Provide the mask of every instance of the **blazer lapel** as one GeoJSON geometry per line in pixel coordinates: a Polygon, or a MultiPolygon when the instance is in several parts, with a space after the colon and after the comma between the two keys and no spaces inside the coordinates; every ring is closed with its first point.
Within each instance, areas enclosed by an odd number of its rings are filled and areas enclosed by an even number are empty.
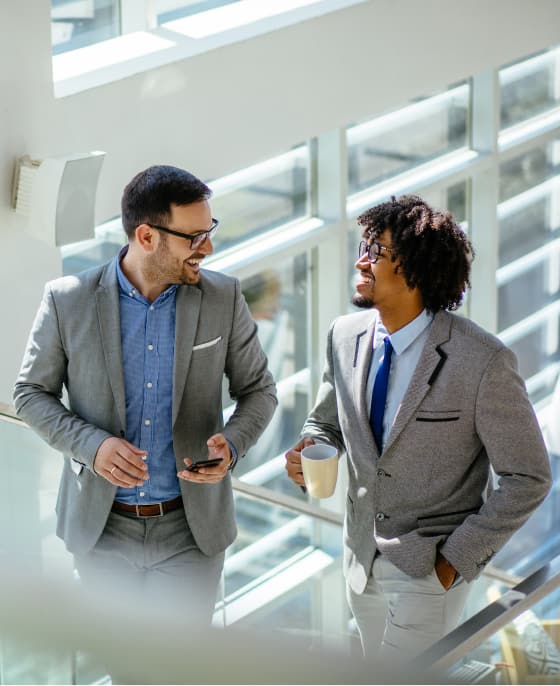
{"type": "Polygon", "coordinates": [[[173,426],[177,418],[183,395],[198,325],[201,301],[201,290],[195,286],[187,286],[178,288],[176,299],[175,343],[174,354],[172,420],[173,426]]]}
{"type": "Polygon", "coordinates": [[[356,333],[353,366],[353,389],[355,405],[358,409],[358,414],[361,420],[369,426],[370,422],[366,399],[366,388],[373,351],[372,346],[373,335],[375,324],[378,319],[374,317],[365,330],[356,333]]]}
{"type": "Polygon", "coordinates": [[[126,405],[122,356],[119,296],[115,262],[111,262],[102,274],[99,285],[95,293],[98,320],[108,377],[123,431],[126,431],[126,405]]]}
{"type": "Polygon", "coordinates": [[[384,453],[388,450],[406,426],[429,390],[431,385],[445,362],[446,356],[438,346],[449,339],[450,333],[451,320],[445,312],[440,312],[435,315],[431,330],[409,385],[406,391],[387,440],[384,453]]]}

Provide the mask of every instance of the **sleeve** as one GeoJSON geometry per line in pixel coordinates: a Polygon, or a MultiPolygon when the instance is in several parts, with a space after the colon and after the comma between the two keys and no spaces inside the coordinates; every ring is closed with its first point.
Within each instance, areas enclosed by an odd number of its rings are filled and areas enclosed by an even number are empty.
{"type": "Polygon", "coordinates": [[[236,405],[234,410],[223,430],[224,435],[239,457],[243,457],[249,448],[254,445],[270,421],[277,405],[276,386],[267,365],[267,359],[258,338],[256,325],[251,316],[240,287],[239,281],[235,279],[234,310],[232,320],[232,328],[227,350],[225,372],[229,380],[229,392],[236,405]]]}
{"type": "Polygon", "coordinates": [[[340,455],[345,449],[342,434],[339,423],[333,360],[333,337],[336,320],[331,326],[328,332],[326,358],[321,382],[315,403],[302,429],[301,436],[309,436],[320,442],[324,442],[336,446],[340,455]]]}
{"type": "Polygon", "coordinates": [[[40,435],[49,445],[88,467],[92,472],[94,458],[101,443],[112,434],[92,425],[68,410],[61,400],[63,387],[66,378],[68,361],[60,330],[55,299],[48,283],[41,304],[35,318],[24,355],[21,369],[14,388],[14,403],[18,416],[40,435]]]}
{"type": "Polygon", "coordinates": [[[492,467],[498,478],[498,483],[478,512],[468,517],[450,536],[441,548],[442,553],[467,581],[474,579],[494,555],[525,522],[547,495],[552,483],[550,466],[547,452],[535,414],[527,394],[523,380],[517,372],[517,362],[513,352],[505,347],[495,353],[488,364],[478,389],[475,412],[476,429],[492,467]]]}

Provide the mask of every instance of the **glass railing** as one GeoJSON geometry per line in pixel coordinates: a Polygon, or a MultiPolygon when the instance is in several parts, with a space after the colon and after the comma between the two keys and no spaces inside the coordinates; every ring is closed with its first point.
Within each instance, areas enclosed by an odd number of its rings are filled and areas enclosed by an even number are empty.
{"type": "Polygon", "coordinates": [[[437,672],[444,671],[454,682],[477,683],[537,684],[560,683],[560,620],[559,613],[560,589],[560,557],[559,555],[511,589],[495,584],[488,585],[487,596],[489,604],[419,657],[415,662],[421,670],[428,666],[437,672]]]}
{"type": "MultiPolygon", "coordinates": [[[[280,640],[295,640],[307,650],[333,651],[343,657],[360,655],[359,641],[346,604],[341,557],[341,535],[342,515],[293,496],[233,478],[239,535],[235,543],[228,549],[214,617],[214,627],[241,629],[261,635],[277,634],[280,640]]],[[[539,536],[542,522],[553,518],[555,497],[551,495],[525,526],[512,539],[473,585],[464,615],[465,622],[424,656],[423,668],[450,669],[469,679],[513,678],[503,647],[508,635],[523,631],[525,617],[510,629],[504,628],[530,607],[548,632],[548,619],[555,619],[560,581],[560,565],[557,579],[552,573],[555,563],[526,578],[540,564],[552,557],[551,530],[539,536]],[[516,615],[502,615],[503,604],[519,609],[516,615]]],[[[10,416],[11,410],[0,405],[0,428],[4,457],[1,463],[1,517],[5,524],[0,544],[0,558],[8,564],[17,560],[25,570],[54,580],[57,585],[70,593],[77,592],[71,557],[55,534],[54,504],[63,460],[24,424],[10,416]]],[[[109,669],[92,651],[48,646],[30,650],[18,637],[4,631],[0,647],[0,683],[91,683],[106,680],[109,669]]]]}

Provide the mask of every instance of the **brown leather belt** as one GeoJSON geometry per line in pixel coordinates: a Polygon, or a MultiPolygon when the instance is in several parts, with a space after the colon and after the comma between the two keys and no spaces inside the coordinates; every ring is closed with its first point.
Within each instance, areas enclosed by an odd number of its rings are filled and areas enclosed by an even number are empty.
{"type": "Polygon", "coordinates": [[[114,501],[111,509],[116,512],[139,517],[157,517],[162,516],[166,513],[183,507],[182,497],[180,496],[164,502],[142,505],[131,505],[116,501],[114,501]]]}

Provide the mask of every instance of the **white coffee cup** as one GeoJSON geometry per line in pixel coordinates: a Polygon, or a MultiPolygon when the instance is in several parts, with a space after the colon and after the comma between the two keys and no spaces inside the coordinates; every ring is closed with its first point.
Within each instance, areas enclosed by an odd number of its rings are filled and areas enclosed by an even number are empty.
{"type": "Polygon", "coordinates": [[[332,445],[318,443],[313,445],[303,448],[301,452],[301,460],[304,479],[308,492],[312,497],[319,498],[326,498],[331,496],[335,489],[337,479],[338,463],[338,456],[337,449],[332,445]]]}

